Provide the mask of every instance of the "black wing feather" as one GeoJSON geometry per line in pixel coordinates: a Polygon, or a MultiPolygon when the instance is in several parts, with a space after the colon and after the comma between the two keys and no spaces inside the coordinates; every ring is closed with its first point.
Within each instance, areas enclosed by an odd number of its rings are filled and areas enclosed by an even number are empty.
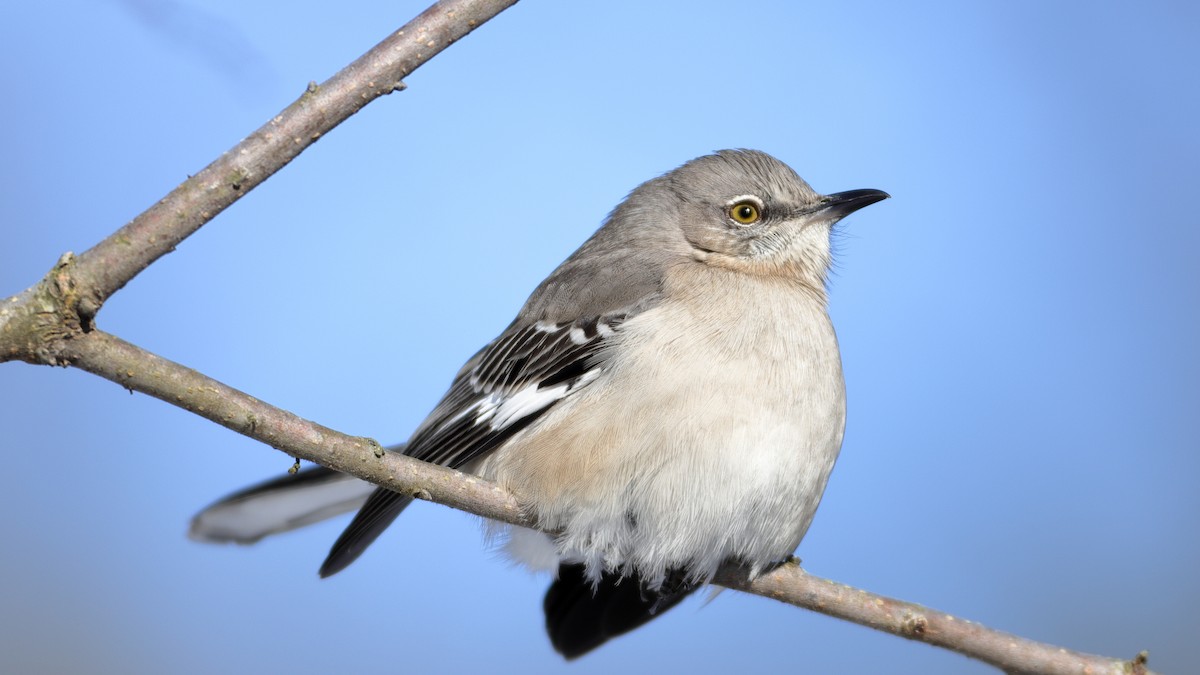
{"type": "MultiPolygon", "coordinates": [[[[456,377],[448,392],[410,439],[403,452],[416,459],[456,468],[492,451],[591,380],[586,377],[591,370],[602,366],[601,347],[626,317],[624,312],[559,324],[535,323],[511,328],[473,357],[456,377]],[[509,398],[532,387],[541,390],[566,385],[558,398],[548,397],[543,407],[527,410],[502,424],[493,423],[495,411],[509,398]]],[[[321,568],[321,577],[329,576],[347,567],[379,536],[412,501],[411,497],[381,488],[374,492],[333,546],[321,568]]]]}

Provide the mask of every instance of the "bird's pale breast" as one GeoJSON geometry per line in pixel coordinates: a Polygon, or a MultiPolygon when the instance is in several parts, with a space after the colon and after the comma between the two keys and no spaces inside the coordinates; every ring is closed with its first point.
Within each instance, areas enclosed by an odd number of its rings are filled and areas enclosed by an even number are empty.
{"type": "Polygon", "coordinates": [[[727,559],[737,558],[757,569],[791,555],[810,523],[841,444],[845,413],[844,388],[836,339],[821,296],[783,282],[699,266],[668,282],[688,286],[674,291],[677,300],[639,314],[622,325],[610,367],[595,383],[555,410],[532,433],[516,438],[481,465],[480,472],[504,484],[530,505],[546,528],[560,532],[558,547],[565,558],[587,562],[591,573],[633,566],[652,587],[668,570],[684,568],[704,581],[727,559]],[[713,308],[753,308],[758,316],[716,315],[713,308]],[[603,419],[590,411],[608,410],[603,419]]]}

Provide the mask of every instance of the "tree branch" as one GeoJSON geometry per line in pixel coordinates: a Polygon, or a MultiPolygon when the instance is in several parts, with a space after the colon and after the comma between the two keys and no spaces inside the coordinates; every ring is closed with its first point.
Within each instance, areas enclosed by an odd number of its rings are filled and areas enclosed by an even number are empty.
{"type": "Polygon", "coordinates": [[[332,129],[378,97],[404,89],[403,79],[438,53],[518,0],[441,0],[320,85],[311,82],[303,95],[280,113],[116,232],[78,257],[72,274],[79,292],[73,297],[73,309],[86,330],[108,297],[235,201],[275,173],[332,129]]]}
{"type": "MultiPolygon", "coordinates": [[[[237,432],[271,445],[294,457],[315,462],[403,494],[442,504],[508,524],[536,527],[524,514],[517,498],[482,478],[387,452],[373,439],[349,436],[274,407],[193,370],[157,356],[98,330],[69,341],[60,356],[66,363],[183,408],[237,432]]],[[[1148,674],[1145,653],[1126,661],[1076,652],[1012,635],[914,604],[875,594],[805,573],[794,561],[752,580],[740,566],[726,565],[713,581],[728,588],[771,598],[909,639],[944,647],[1012,673],[1081,674],[1148,674]]]]}
{"type": "MultiPolygon", "coordinates": [[[[517,0],[446,0],[436,4],[320,86],[310,85],[306,93],[284,111],[115,233],[81,255],[64,254],[49,273],[32,288],[0,302],[0,362],[19,359],[33,363],[73,366],[185,409],[297,457],[330,467],[392,490],[514,525],[535,526],[523,513],[516,497],[477,477],[386,452],[372,439],[345,435],[269,405],[188,368],[157,356],[93,327],[95,316],[106,300],[141,271],[367,103],[404,86],[401,80],[430,58],[517,0]]],[[[751,581],[741,569],[729,565],[718,572],[715,582],[727,587],[772,598],[907,638],[945,647],[1011,672],[1072,673],[1147,673],[1144,653],[1129,661],[1087,655],[1020,638],[912,604],[861,591],[804,573],[796,564],[784,565],[751,581]]]]}
{"type": "Polygon", "coordinates": [[[374,439],[346,435],[268,404],[184,366],[158,356],[104,332],[96,329],[67,342],[58,357],[65,363],[189,411],[236,432],[251,437],[295,457],[324,465],[389,489],[507,523],[533,526],[523,515],[516,499],[496,486],[476,476],[385,451],[374,439]]]}

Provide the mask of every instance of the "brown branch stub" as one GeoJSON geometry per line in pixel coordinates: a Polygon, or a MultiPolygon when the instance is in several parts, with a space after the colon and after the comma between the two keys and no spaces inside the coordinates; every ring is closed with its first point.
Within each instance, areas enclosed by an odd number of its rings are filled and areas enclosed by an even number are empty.
{"type": "Polygon", "coordinates": [[[1147,666],[1149,658],[1149,654],[1148,650],[1141,650],[1130,663],[1130,673],[1133,675],[1149,675],[1152,673],[1147,666]]]}

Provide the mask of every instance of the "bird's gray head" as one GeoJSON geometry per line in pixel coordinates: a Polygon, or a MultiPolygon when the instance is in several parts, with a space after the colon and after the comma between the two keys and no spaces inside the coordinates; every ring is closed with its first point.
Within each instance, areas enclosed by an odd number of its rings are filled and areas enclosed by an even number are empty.
{"type": "Polygon", "coordinates": [[[888,197],[879,190],[857,190],[824,196],[816,192],[787,165],[765,153],[751,150],[724,150],[691,161],[642,187],[649,192],[666,192],[674,205],[673,225],[683,237],[696,261],[749,273],[793,278],[821,288],[830,263],[830,227],[849,213],[888,197]]]}
{"type": "Polygon", "coordinates": [[[788,166],[763,152],[748,150],[725,150],[691,161],[634,189],[609,215],[603,226],[532,294],[521,315],[527,319],[557,321],[589,311],[600,313],[637,305],[659,292],[666,267],[677,264],[704,264],[745,273],[792,280],[824,295],[824,281],[830,262],[829,227],[850,213],[889,196],[879,190],[857,190],[824,196],[817,193],[788,166]]]}

